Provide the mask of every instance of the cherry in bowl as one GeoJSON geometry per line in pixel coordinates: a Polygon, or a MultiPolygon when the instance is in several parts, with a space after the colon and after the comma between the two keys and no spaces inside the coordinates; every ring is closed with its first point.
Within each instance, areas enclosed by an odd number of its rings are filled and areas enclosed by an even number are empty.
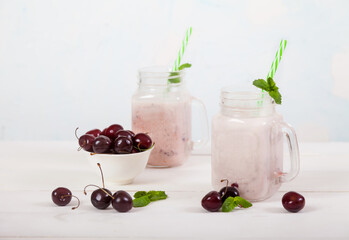
{"type": "Polygon", "coordinates": [[[102,134],[108,137],[109,139],[114,140],[117,136],[117,132],[124,129],[123,128],[121,125],[117,124],[113,124],[111,125],[107,128],[104,130],[103,130],[102,134]]]}
{"type": "Polygon", "coordinates": [[[112,143],[111,139],[109,137],[102,135],[98,136],[100,137],[95,138],[92,145],[93,151],[95,153],[105,153],[109,151],[111,147],[112,143]]]}
{"type": "Polygon", "coordinates": [[[133,139],[134,145],[137,148],[141,150],[145,150],[150,148],[152,145],[153,144],[152,140],[149,135],[148,135],[144,133],[139,133],[135,135],[133,139]]]}

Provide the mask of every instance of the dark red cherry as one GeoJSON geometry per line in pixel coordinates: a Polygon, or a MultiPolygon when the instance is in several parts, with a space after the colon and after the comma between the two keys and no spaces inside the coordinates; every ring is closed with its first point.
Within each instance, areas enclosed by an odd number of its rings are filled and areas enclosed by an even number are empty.
{"type": "Polygon", "coordinates": [[[106,132],[107,128],[106,128],[104,129],[103,129],[100,135],[102,135],[106,136],[106,132]]]}
{"type": "Polygon", "coordinates": [[[300,194],[296,192],[290,191],[283,195],[282,202],[283,206],[287,211],[295,213],[303,209],[305,205],[305,198],[300,194]]]}
{"type": "Polygon", "coordinates": [[[93,146],[93,142],[95,138],[93,135],[87,134],[85,134],[79,137],[79,146],[85,150],[89,152],[92,152],[93,151],[92,144],[93,146]]]}
{"type": "Polygon", "coordinates": [[[133,148],[131,152],[132,153],[139,153],[139,150],[138,150],[134,148],[133,148]]]}
{"type": "Polygon", "coordinates": [[[108,137],[101,135],[100,136],[94,139],[93,144],[93,152],[98,153],[104,153],[108,152],[110,147],[112,143],[112,142],[108,137]]]}
{"type": "Polygon", "coordinates": [[[219,210],[221,208],[222,204],[221,195],[216,191],[212,191],[205,195],[201,202],[203,208],[207,210],[208,211],[215,212],[219,210]]]}
{"type": "Polygon", "coordinates": [[[233,187],[223,187],[219,192],[223,203],[228,197],[234,197],[239,196],[239,190],[238,192],[237,188],[233,187]]]}
{"type": "Polygon", "coordinates": [[[124,130],[119,130],[116,134],[116,138],[121,137],[126,137],[130,139],[131,141],[133,138],[132,133],[128,132],[130,131],[124,130]]]}
{"type": "Polygon", "coordinates": [[[91,195],[91,201],[92,205],[98,209],[106,209],[111,203],[112,198],[110,197],[112,194],[108,189],[104,188],[102,189],[98,189],[94,191],[93,192],[91,195]],[[106,193],[107,191],[109,194],[109,195],[106,193]]]}
{"type": "Polygon", "coordinates": [[[135,137],[135,133],[134,132],[130,130],[125,130],[127,131],[131,134],[132,138],[135,137]]]}
{"type": "Polygon", "coordinates": [[[116,135],[119,130],[123,130],[123,127],[121,125],[117,124],[112,124],[114,125],[111,125],[107,128],[106,129],[104,135],[108,137],[112,140],[113,140],[118,136],[116,135]]]}
{"type": "Polygon", "coordinates": [[[102,132],[98,129],[95,129],[91,130],[85,133],[88,134],[95,136],[93,137],[98,137],[101,133],[102,132]]]}
{"type": "Polygon", "coordinates": [[[133,201],[131,196],[125,191],[120,190],[113,194],[112,205],[115,210],[119,212],[127,212],[132,209],[133,205],[133,201]]]}
{"type": "Polygon", "coordinates": [[[134,140],[134,146],[142,150],[144,150],[149,149],[152,145],[152,140],[147,134],[143,133],[139,133],[135,135],[134,140]]]}
{"type": "Polygon", "coordinates": [[[56,205],[60,206],[64,206],[70,203],[70,202],[72,198],[72,194],[70,190],[66,188],[62,187],[58,187],[53,191],[51,195],[52,199],[52,200],[56,205]]]}
{"type": "Polygon", "coordinates": [[[133,142],[127,137],[121,136],[117,138],[116,138],[114,142],[114,148],[113,148],[116,153],[120,154],[124,154],[131,153],[133,149],[133,142]]]}
{"type": "Polygon", "coordinates": [[[229,180],[227,179],[222,179],[221,182],[226,182],[226,186],[222,188],[219,192],[221,196],[223,204],[228,197],[234,197],[239,196],[239,191],[237,190],[238,186],[238,184],[236,183],[231,184],[231,186],[229,186],[229,180]]]}
{"type": "Polygon", "coordinates": [[[100,188],[99,186],[92,184],[85,186],[84,190],[84,194],[87,195],[86,188],[90,186],[93,186],[98,188],[97,190],[93,191],[93,193],[91,195],[91,201],[92,205],[98,209],[106,209],[111,203],[112,198],[112,194],[109,190],[105,188],[103,171],[102,170],[100,163],[96,163],[99,168],[101,175],[102,180],[103,188],[100,188]]]}
{"type": "Polygon", "coordinates": [[[71,202],[72,197],[74,197],[78,200],[78,204],[77,206],[72,208],[73,210],[79,207],[80,203],[80,201],[76,196],[72,195],[71,191],[69,189],[62,187],[58,187],[52,192],[51,196],[52,200],[56,205],[61,206],[65,206],[71,202]]]}

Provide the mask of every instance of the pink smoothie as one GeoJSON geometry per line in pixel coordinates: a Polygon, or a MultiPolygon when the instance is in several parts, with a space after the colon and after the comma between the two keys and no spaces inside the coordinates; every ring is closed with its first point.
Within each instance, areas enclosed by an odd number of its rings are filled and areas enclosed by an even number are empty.
{"type": "Polygon", "coordinates": [[[230,183],[237,182],[239,186],[240,195],[244,198],[254,201],[266,199],[272,195],[280,186],[280,179],[283,162],[283,139],[281,130],[277,123],[281,120],[281,116],[277,114],[263,117],[233,118],[218,113],[213,119],[212,126],[212,184],[217,191],[226,184],[219,181],[225,178],[229,179],[230,183]]]}
{"type": "Polygon", "coordinates": [[[132,113],[132,128],[135,133],[142,132],[147,132],[153,140],[155,144],[154,150],[151,154],[148,162],[148,166],[161,167],[171,167],[181,165],[188,158],[191,148],[191,105],[189,101],[172,101],[160,100],[156,102],[151,100],[147,101],[143,99],[142,101],[133,100],[132,113]]]}

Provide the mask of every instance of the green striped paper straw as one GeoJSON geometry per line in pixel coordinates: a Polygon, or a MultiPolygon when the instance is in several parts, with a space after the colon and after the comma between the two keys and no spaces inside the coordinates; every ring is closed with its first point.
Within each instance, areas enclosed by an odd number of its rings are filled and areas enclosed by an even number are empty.
{"type": "Polygon", "coordinates": [[[280,63],[282,55],[285,50],[287,44],[287,40],[281,40],[279,49],[277,50],[275,58],[271,66],[271,68],[267,76],[267,78],[272,77],[270,78],[274,78],[274,75],[277,70],[278,64],[280,63]]]}
{"type": "Polygon", "coordinates": [[[178,71],[178,69],[179,67],[183,56],[186,48],[188,44],[188,42],[192,32],[192,27],[189,27],[186,32],[185,38],[183,39],[181,48],[180,49],[178,53],[177,59],[175,61],[173,66],[172,71],[178,71]]]}
{"type": "MultiPolygon", "coordinates": [[[[281,61],[281,59],[282,55],[285,50],[287,44],[287,40],[281,40],[279,49],[277,51],[273,62],[272,63],[270,71],[268,72],[267,79],[270,78],[268,77],[274,78],[274,75],[277,69],[278,65],[281,61]]],[[[262,90],[262,98],[264,98],[265,94],[265,92],[266,91],[262,90]]],[[[258,103],[259,105],[263,103],[263,99],[261,103],[258,100],[258,103]]]]}

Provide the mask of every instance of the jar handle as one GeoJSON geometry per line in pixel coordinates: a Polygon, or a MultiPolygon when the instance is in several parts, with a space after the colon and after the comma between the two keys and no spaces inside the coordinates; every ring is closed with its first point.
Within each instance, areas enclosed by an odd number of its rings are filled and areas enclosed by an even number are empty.
{"type": "Polygon", "coordinates": [[[208,120],[206,108],[203,102],[200,100],[194,97],[191,97],[191,103],[193,107],[195,104],[200,111],[199,117],[200,115],[200,117],[197,122],[200,122],[201,132],[201,139],[195,140],[191,140],[192,144],[192,149],[197,149],[202,147],[208,143],[209,137],[208,120]]]}
{"type": "Polygon", "coordinates": [[[283,182],[288,182],[292,180],[298,175],[300,167],[299,160],[300,162],[298,143],[295,131],[292,126],[282,121],[281,126],[281,130],[282,132],[285,136],[287,140],[289,151],[291,164],[290,171],[287,173],[283,173],[280,179],[282,183],[283,182]]]}

